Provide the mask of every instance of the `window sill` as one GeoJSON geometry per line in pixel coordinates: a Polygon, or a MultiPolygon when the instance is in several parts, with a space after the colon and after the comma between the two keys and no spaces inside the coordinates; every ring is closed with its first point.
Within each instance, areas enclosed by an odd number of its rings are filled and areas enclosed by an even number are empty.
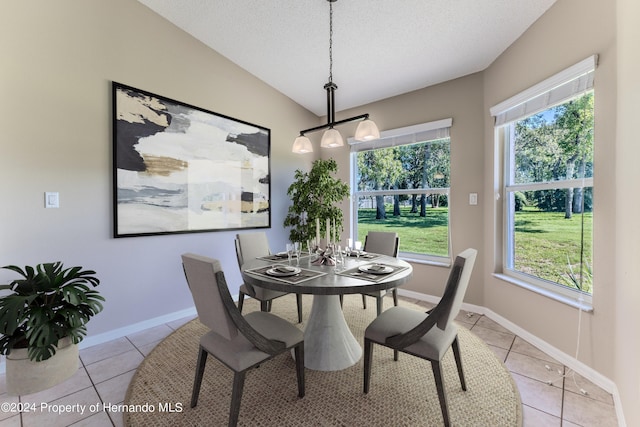
{"type": "Polygon", "coordinates": [[[515,285],[562,303],[589,313],[593,313],[593,307],[592,305],[545,289],[507,275],[495,273],[492,276],[498,279],[515,285]]]}

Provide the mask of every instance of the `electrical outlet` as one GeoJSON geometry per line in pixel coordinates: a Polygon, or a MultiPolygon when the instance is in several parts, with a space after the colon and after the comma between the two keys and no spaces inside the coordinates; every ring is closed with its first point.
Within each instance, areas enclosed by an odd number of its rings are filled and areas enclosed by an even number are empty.
{"type": "Polygon", "coordinates": [[[45,208],[59,208],[59,193],[57,192],[45,192],[45,208]]]}
{"type": "Polygon", "coordinates": [[[476,193],[470,193],[469,196],[469,204],[472,205],[477,205],[478,203],[478,194],[476,193]]]}

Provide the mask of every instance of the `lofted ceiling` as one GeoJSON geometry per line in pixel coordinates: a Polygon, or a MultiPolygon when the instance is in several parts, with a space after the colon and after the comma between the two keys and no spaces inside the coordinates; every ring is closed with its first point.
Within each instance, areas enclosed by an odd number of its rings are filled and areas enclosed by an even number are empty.
{"type": "MultiPolygon", "coordinates": [[[[483,70],[487,67],[557,0],[338,0],[333,3],[333,80],[338,86],[335,109],[339,111],[415,90],[483,70]]],[[[329,76],[329,0],[137,0],[241,67],[319,116],[326,115],[326,93],[323,87],[329,76]]]]}

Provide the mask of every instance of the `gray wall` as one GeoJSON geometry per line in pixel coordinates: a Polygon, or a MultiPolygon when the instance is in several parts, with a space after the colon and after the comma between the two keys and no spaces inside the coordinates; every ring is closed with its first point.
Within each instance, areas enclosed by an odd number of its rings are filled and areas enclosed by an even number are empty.
{"type": "MultiPolygon", "coordinates": [[[[89,324],[91,337],[193,307],[179,265],[179,255],[187,250],[221,258],[234,294],[240,280],[232,247],[234,232],[112,239],[111,103],[109,81],[117,81],[270,128],[272,132],[272,228],[268,232],[274,251],[285,245],[286,236],[281,227],[289,201],[285,193],[296,168],[307,168],[314,156],[336,157],[343,177],[348,180],[348,149],[302,156],[290,154],[291,142],[300,129],[317,125],[318,118],[132,0],[92,1],[59,0],[55,2],[4,2],[0,19],[2,63],[0,70],[0,124],[2,129],[0,163],[0,264],[30,264],[55,260],[96,269],[102,280],[101,290],[107,299],[106,310],[89,324]],[[60,191],[61,208],[44,210],[44,191],[60,191]]],[[[640,8],[634,0],[560,0],[486,71],[338,114],[338,119],[369,111],[382,130],[453,117],[451,223],[454,252],[473,246],[481,250],[466,302],[484,306],[568,354],[575,354],[577,311],[571,307],[494,278],[500,243],[495,239],[499,208],[494,202],[495,168],[493,125],[487,108],[592,54],[600,54],[600,64],[596,73],[596,155],[594,240],[595,274],[594,313],[584,316],[578,360],[616,382],[628,425],[640,425],[640,371],[636,361],[640,348],[636,310],[640,297],[638,283],[638,198],[634,196],[639,178],[636,120],[640,63],[637,52],[638,31],[636,21],[640,8]],[[468,192],[479,192],[479,205],[468,206],[468,192]]],[[[416,274],[406,289],[439,296],[448,270],[416,264],[416,274]]],[[[12,276],[0,270],[0,283],[12,276]]],[[[345,125],[344,135],[354,133],[345,125]]]]}
{"type": "MultiPolygon", "coordinates": [[[[633,126],[633,104],[640,94],[637,81],[638,54],[633,41],[639,39],[631,17],[638,17],[638,6],[630,0],[618,0],[618,17],[614,2],[595,0],[559,0],[487,69],[480,73],[368,105],[340,114],[340,118],[367,111],[383,130],[449,117],[453,118],[451,140],[452,148],[451,227],[454,253],[470,246],[481,250],[465,301],[486,308],[570,357],[578,356],[578,361],[613,382],[619,389],[628,425],[640,425],[637,403],[640,399],[640,370],[633,359],[640,351],[640,337],[634,332],[640,325],[634,310],[640,300],[638,284],[638,239],[636,186],[638,181],[637,126],[633,126]],[[593,313],[583,313],[578,338],[578,310],[570,306],[496,278],[493,274],[500,272],[501,242],[501,203],[494,201],[500,167],[494,139],[494,127],[489,108],[593,54],[600,55],[595,84],[596,131],[594,194],[596,206],[594,217],[594,280],[593,313]],[[479,206],[468,206],[469,192],[479,192],[479,206]],[[628,49],[618,58],[620,44],[628,49]],[[627,114],[618,115],[624,107],[627,114]]],[[[439,296],[448,270],[436,266],[414,265],[416,274],[405,289],[439,296]]],[[[339,153],[322,152],[337,158],[347,179],[349,153],[346,147],[339,153]]]]}
{"type": "MultiPolygon", "coordinates": [[[[609,378],[614,378],[615,369],[611,362],[614,355],[614,336],[609,332],[614,329],[615,297],[616,282],[609,278],[614,277],[615,253],[611,238],[615,233],[615,222],[613,218],[617,202],[615,198],[615,182],[610,171],[615,169],[614,153],[616,125],[616,83],[615,10],[610,3],[597,0],[560,0],[499,57],[485,72],[485,110],[496,104],[593,54],[599,54],[599,62],[595,75],[595,109],[594,232],[594,278],[593,313],[582,315],[580,345],[577,349],[578,309],[495,278],[490,274],[499,270],[500,259],[485,258],[485,305],[569,355],[579,354],[579,360],[609,378]]],[[[499,223],[502,205],[492,198],[496,180],[488,173],[485,177],[485,252],[501,252],[501,234],[499,223]]],[[[485,125],[485,170],[490,171],[500,167],[495,151],[493,120],[486,114],[485,125]]]]}
{"type": "MultiPolygon", "coordinates": [[[[281,229],[289,202],[286,192],[296,168],[307,168],[310,159],[291,154],[291,144],[301,128],[317,125],[318,118],[135,1],[64,1],[4,2],[0,27],[5,36],[0,38],[2,61],[0,84],[0,121],[1,125],[0,188],[2,199],[0,214],[0,265],[23,265],[60,260],[69,266],[80,265],[96,270],[102,282],[99,288],[107,300],[104,311],[88,324],[91,337],[194,306],[182,273],[179,255],[188,250],[222,259],[232,294],[237,293],[240,278],[233,248],[234,232],[223,232],[114,239],[112,225],[112,144],[111,81],[116,81],[216,112],[270,128],[272,163],[272,229],[267,230],[274,251],[284,247],[286,236],[281,229]],[[60,192],[60,209],[44,209],[44,191],[60,192]]],[[[15,275],[0,269],[0,283],[15,275]]]]}

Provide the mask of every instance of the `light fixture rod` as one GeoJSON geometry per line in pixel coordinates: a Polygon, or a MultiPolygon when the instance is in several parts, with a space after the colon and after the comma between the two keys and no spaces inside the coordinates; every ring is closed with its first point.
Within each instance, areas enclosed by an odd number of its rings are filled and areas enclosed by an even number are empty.
{"type": "Polygon", "coordinates": [[[335,122],[335,90],[338,88],[336,84],[331,81],[329,81],[324,87],[327,92],[327,120],[329,124],[335,122]]]}
{"type": "Polygon", "coordinates": [[[329,128],[346,123],[353,121],[360,120],[369,119],[369,115],[368,113],[337,121],[330,122],[326,124],[311,128],[300,131],[300,135],[303,135],[307,133],[313,132],[324,129],[329,128]]]}
{"type": "Polygon", "coordinates": [[[296,153],[307,153],[313,151],[310,140],[304,134],[325,129],[330,129],[322,136],[321,147],[338,147],[343,145],[343,138],[339,131],[332,129],[336,126],[358,120],[365,120],[358,125],[354,138],[358,141],[364,141],[379,138],[379,132],[377,127],[373,121],[369,120],[369,114],[363,114],[345,119],[336,121],[335,118],[335,92],[338,87],[333,81],[333,3],[338,0],[327,0],[329,3],[329,74],[328,82],[323,86],[327,93],[326,97],[327,101],[327,123],[322,125],[306,129],[300,131],[300,136],[294,140],[292,151],[296,153]]]}

